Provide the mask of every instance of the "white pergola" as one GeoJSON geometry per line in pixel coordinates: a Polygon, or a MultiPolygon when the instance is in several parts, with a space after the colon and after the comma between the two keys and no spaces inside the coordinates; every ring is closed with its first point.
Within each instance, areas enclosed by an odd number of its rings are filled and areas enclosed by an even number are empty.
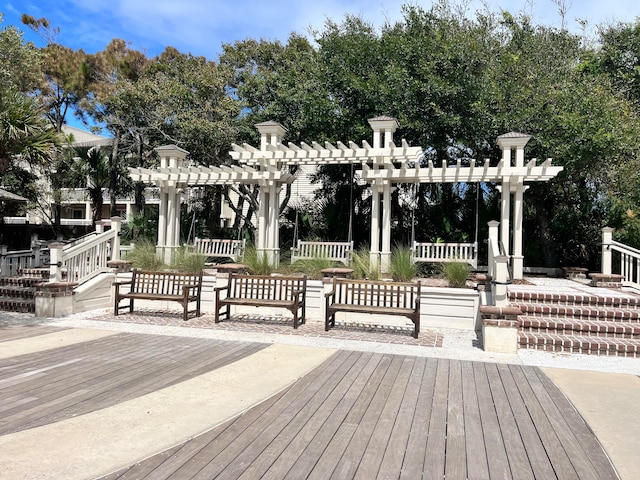
{"type": "Polygon", "coordinates": [[[288,165],[355,164],[361,166],[361,179],[371,185],[372,205],[370,253],[372,262],[379,265],[382,271],[387,271],[391,252],[391,194],[396,183],[410,183],[493,182],[500,184],[501,203],[500,235],[507,254],[513,257],[514,278],[522,278],[524,262],[522,243],[523,196],[527,187],[524,182],[547,181],[559,174],[563,167],[552,166],[550,158],[539,165],[535,159],[524,163],[524,148],[531,136],[513,132],[498,137],[497,141],[503,153],[497,165],[491,166],[489,160],[462,166],[460,160],[456,165],[435,167],[431,161],[424,167],[420,163],[423,153],[422,147],[412,147],[403,139],[399,145],[394,144],[393,135],[399,125],[395,118],[383,116],[368,120],[373,132],[373,144],[364,141],[359,145],[353,142],[288,144],[281,143],[287,130],[276,122],[266,122],[255,125],[261,136],[260,149],[247,144],[233,146],[230,155],[240,165],[215,167],[185,166],[184,162],[187,152],[174,145],[157,148],[162,162],[158,170],[130,168],[132,180],[154,184],[160,187],[161,195],[158,247],[168,255],[172,249],[179,245],[180,193],[186,186],[250,184],[260,186],[257,241],[256,249],[266,255],[273,264],[279,263],[279,195],[283,184],[295,182],[295,177],[288,173],[288,165]]]}

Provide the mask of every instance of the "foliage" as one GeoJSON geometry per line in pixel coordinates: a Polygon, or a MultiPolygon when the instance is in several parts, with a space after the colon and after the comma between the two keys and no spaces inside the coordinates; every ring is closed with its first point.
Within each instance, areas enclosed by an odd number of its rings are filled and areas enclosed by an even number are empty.
{"type": "Polygon", "coordinates": [[[472,270],[468,263],[458,262],[448,262],[442,264],[442,277],[448,280],[450,287],[457,288],[461,288],[465,287],[468,278],[472,270]]]}
{"type": "Polygon", "coordinates": [[[336,262],[327,258],[320,257],[298,260],[292,266],[297,271],[306,274],[310,278],[317,279],[322,277],[321,271],[324,269],[332,268],[336,267],[336,262]]]}
{"type": "Polygon", "coordinates": [[[132,213],[122,225],[122,235],[124,240],[136,242],[140,240],[150,242],[154,240],[157,233],[157,212],[154,210],[152,215],[148,208],[143,213],[132,213]]]}
{"type": "Polygon", "coordinates": [[[182,247],[177,249],[172,259],[172,262],[170,268],[181,272],[194,273],[198,273],[205,268],[207,257],[201,254],[190,252],[186,247],[182,247]]]}
{"type": "Polygon", "coordinates": [[[270,262],[266,252],[258,252],[254,246],[250,246],[245,249],[245,252],[243,262],[253,274],[260,275],[270,275],[275,269],[274,265],[270,262]]]}
{"type": "Polygon", "coordinates": [[[127,259],[133,262],[133,267],[138,268],[142,270],[155,271],[164,269],[166,266],[156,251],[156,246],[151,242],[147,241],[135,242],[134,249],[127,254],[127,259]]]}
{"type": "Polygon", "coordinates": [[[370,250],[367,248],[360,248],[353,253],[351,266],[354,270],[353,274],[355,279],[360,279],[379,280],[381,276],[380,267],[371,264],[370,257],[370,250]]]}
{"type": "Polygon", "coordinates": [[[392,249],[390,260],[390,264],[389,266],[391,275],[394,280],[403,282],[412,281],[416,277],[418,270],[416,263],[412,261],[411,254],[411,249],[397,246],[392,249]]]}

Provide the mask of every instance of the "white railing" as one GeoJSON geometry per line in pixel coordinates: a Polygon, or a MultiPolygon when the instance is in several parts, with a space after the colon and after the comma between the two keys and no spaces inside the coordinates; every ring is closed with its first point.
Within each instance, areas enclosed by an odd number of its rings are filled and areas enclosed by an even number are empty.
{"type": "Polygon", "coordinates": [[[353,241],[349,242],[334,242],[304,241],[298,240],[297,246],[291,248],[291,263],[295,263],[298,260],[321,258],[329,260],[341,262],[346,265],[350,265],[353,251],[353,241]]]}
{"type": "Polygon", "coordinates": [[[15,276],[20,275],[21,270],[40,267],[49,263],[49,249],[40,247],[38,244],[28,250],[8,251],[8,246],[0,245],[0,276],[15,276]]]}
{"type": "Polygon", "coordinates": [[[473,268],[477,268],[478,263],[477,256],[477,243],[445,243],[415,242],[414,240],[412,251],[412,262],[434,262],[438,263],[449,262],[462,262],[469,263],[473,268]]]}
{"type": "Polygon", "coordinates": [[[613,229],[609,227],[605,227],[602,231],[602,274],[619,274],[623,276],[623,285],[640,290],[640,250],[630,246],[623,244],[612,239],[613,229]],[[614,273],[614,265],[616,266],[615,270],[620,270],[614,273]]]}
{"type": "Polygon", "coordinates": [[[108,260],[115,260],[120,258],[111,257],[113,251],[119,257],[120,247],[120,231],[121,221],[119,217],[113,217],[111,221],[111,229],[105,232],[101,224],[96,225],[97,233],[81,243],[70,246],[59,243],[50,244],[50,282],[65,282],[82,283],[87,281],[101,273],[110,271],[107,265],[108,260]]]}
{"type": "Polygon", "coordinates": [[[246,246],[246,239],[239,240],[227,239],[205,239],[196,237],[193,244],[186,247],[190,250],[208,257],[229,258],[236,262],[243,258],[246,246]]]}

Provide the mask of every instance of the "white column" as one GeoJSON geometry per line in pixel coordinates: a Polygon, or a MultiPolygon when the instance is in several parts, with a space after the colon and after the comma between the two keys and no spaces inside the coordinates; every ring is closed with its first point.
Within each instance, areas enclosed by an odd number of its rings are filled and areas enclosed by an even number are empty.
{"type": "Polygon", "coordinates": [[[373,269],[380,264],[380,218],[380,196],[379,185],[376,183],[372,183],[371,187],[372,193],[371,227],[370,263],[373,269]]]}
{"type": "Polygon", "coordinates": [[[495,270],[494,257],[499,255],[499,251],[494,250],[498,244],[499,238],[499,222],[495,221],[488,222],[488,243],[489,241],[488,250],[488,273],[491,277],[495,277],[495,270]]]}
{"type": "Polygon", "coordinates": [[[382,218],[382,249],[380,257],[381,259],[381,263],[380,267],[382,272],[388,272],[389,268],[391,252],[391,196],[392,188],[389,183],[385,183],[383,187],[382,218]]]}
{"type": "Polygon", "coordinates": [[[612,256],[611,243],[613,240],[612,234],[614,229],[610,227],[604,227],[602,230],[602,258],[601,263],[602,273],[608,275],[612,274],[612,256]]]}
{"type": "Polygon", "coordinates": [[[168,196],[166,190],[161,188],[160,193],[159,215],[158,222],[158,229],[157,234],[158,238],[157,243],[158,248],[163,252],[166,244],[167,215],[168,211],[168,196]]]}
{"type": "Polygon", "coordinates": [[[177,247],[181,244],[180,240],[181,210],[181,193],[180,189],[176,189],[174,204],[175,208],[173,238],[172,247],[177,247]]]}
{"type": "Polygon", "coordinates": [[[112,243],[111,260],[120,260],[120,238],[121,226],[122,222],[120,217],[116,216],[111,217],[111,229],[117,232],[112,243]]]}
{"type": "Polygon", "coordinates": [[[516,279],[522,279],[524,275],[523,236],[523,220],[524,210],[523,195],[526,188],[520,181],[516,186],[514,197],[513,222],[513,278],[516,279]]]}
{"type": "Polygon", "coordinates": [[[259,255],[263,254],[267,245],[268,225],[268,196],[266,191],[267,187],[266,185],[261,185],[259,191],[258,227],[256,246],[256,249],[259,255]]]}
{"type": "Polygon", "coordinates": [[[167,197],[167,215],[165,237],[165,241],[163,253],[163,259],[165,263],[170,263],[172,258],[172,250],[174,235],[176,212],[175,187],[171,186],[168,190],[167,197]]]}
{"type": "Polygon", "coordinates": [[[90,202],[86,202],[85,205],[85,219],[87,219],[91,220],[92,218],[92,212],[90,202]]]}
{"type": "Polygon", "coordinates": [[[269,219],[269,259],[271,264],[275,267],[277,267],[279,263],[279,189],[274,181],[269,188],[269,198],[270,196],[269,204],[270,208],[269,219]]]}
{"type": "Polygon", "coordinates": [[[502,182],[501,189],[501,208],[500,231],[500,239],[505,250],[505,255],[509,256],[511,251],[510,244],[510,185],[508,180],[502,182]]]}

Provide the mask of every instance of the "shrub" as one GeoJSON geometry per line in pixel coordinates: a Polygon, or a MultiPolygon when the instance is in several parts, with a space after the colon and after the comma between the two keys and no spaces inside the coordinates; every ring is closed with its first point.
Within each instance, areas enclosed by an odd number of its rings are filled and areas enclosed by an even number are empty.
{"type": "Polygon", "coordinates": [[[126,259],[132,261],[132,267],[144,270],[160,270],[166,267],[166,266],[162,260],[157,254],[155,245],[148,241],[142,241],[135,243],[134,248],[128,254],[126,259]]]}
{"type": "Polygon", "coordinates": [[[442,264],[442,276],[448,280],[450,286],[456,288],[460,288],[464,287],[471,272],[471,267],[469,264],[462,262],[452,262],[442,264]]]}
{"type": "Polygon", "coordinates": [[[181,272],[192,273],[197,273],[204,269],[205,267],[207,257],[204,255],[188,251],[185,247],[181,247],[176,252],[173,259],[171,267],[173,269],[181,272]]]}
{"type": "Polygon", "coordinates": [[[411,260],[411,250],[403,247],[395,247],[391,253],[390,262],[390,271],[392,278],[396,281],[406,282],[411,281],[416,277],[418,269],[416,264],[411,260]]]}
{"type": "Polygon", "coordinates": [[[296,271],[301,272],[305,274],[310,278],[321,278],[322,276],[321,271],[324,269],[331,268],[336,266],[336,262],[332,260],[322,257],[313,257],[315,258],[299,260],[295,262],[294,267],[296,271]]]}
{"type": "Polygon", "coordinates": [[[270,275],[274,271],[274,267],[269,260],[266,252],[259,253],[253,246],[246,248],[243,262],[253,274],[262,275],[270,275]]]}
{"type": "Polygon", "coordinates": [[[353,252],[352,264],[351,266],[354,270],[353,274],[356,279],[361,279],[380,280],[380,271],[379,266],[374,268],[371,264],[370,259],[370,249],[363,248],[353,252]]]}

